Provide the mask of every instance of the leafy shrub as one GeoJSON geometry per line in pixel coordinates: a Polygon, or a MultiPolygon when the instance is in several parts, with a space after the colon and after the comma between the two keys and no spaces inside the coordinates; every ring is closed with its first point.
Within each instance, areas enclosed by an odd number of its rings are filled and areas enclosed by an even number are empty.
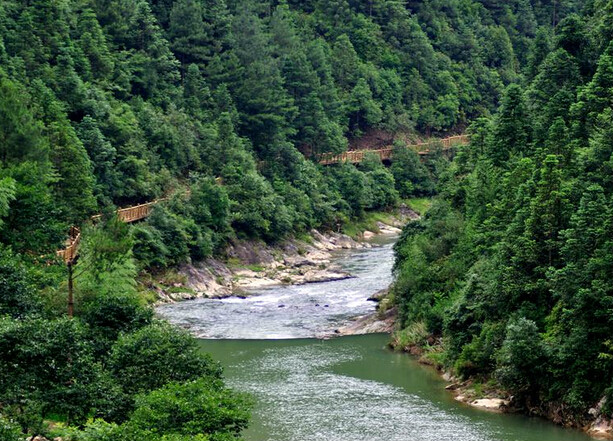
{"type": "Polygon", "coordinates": [[[4,441],[23,441],[23,435],[19,426],[19,425],[4,417],[0,414],[0,439],[4,441]]]}
{"type": "Polygon", "coordinates": [[[167,256],[171,253],[164,243],[161,232],[151,225],[141,224],[133,227],[132,232],[132,236],[134,241],[133,252],[135,258],[142,268],[165,268],[168,264],[167,256]]]}
{"type": "Polygon", "coordinates": [[[6,407],[16,404],[17,416],[23,403],[31,403],[30,409],[27,413],[39,414],[41,418],[53,412],[66,416],[70,423],[79,423],[84,421],[92,408],[103,407],[111,401],[117,390],[110,378],[103,372],[100,364],[95,361],[92,347],[87,338],[87,329],[77,320],[64,318],[57,320],[30,319],[26,321],[0,320],[0,400],[6,407]]]}
{"type": "Polygon", "coordinates": [[[393,151],[393,161],[390,170],[394,178],[397,190],[401,197],[405,198],[413,196],[426,196],[433,195],[435,191],[435,185],[432,177],[429,171],[421,162],[418,154],[411,150],[400,146],[393,151]]]}
{"type": "Polygon", "coordinates": [[[543,372],[545,357],[542,341],[536,323],[523,317],[509,322],[506,331],[506,337],[498,354],[498,367],[496,374],[501,383],[511,391],[520,394],[530,393],[537,384],[543,372]]]}
{"type": "Polygon", "coordinates": [[[84,322],[88,324],[92,335],[92,340],[96,342],[99,352],[101,346],[106,349],[116,340],[120,333],[125,332],[130,332],[141,328],[151,323],[153,316],[153,310],[149,307],[144,306],[141,300],[137,294],[125,293],[117,293],[115,294],[97,295],[88,299],[83,306],[83,310],[80,316],[84,322]]]}
{"type": "Polygon", "coordinates": [[[404,349],[413,346],[421,346],[425,344],[428,335],[428,331],[424,322],[422,321],[418,321],[411,324],[405,328],[393,334],[395,347],[404,349]]]}
{"type": "Polygon", "coordinates": [[[165,207],[158,204],[153,209],[152,213],[148,218],[148,223],[160,233],[155,233],[154,238],[161,237],[162,241],[167,252],[165,255],[167,263],[172,264],[182,263],[188,260],[190,253],[189,245],[190,241],[190,235],[186,230],[184,226],[184,218],[180,217],[173,213],[165,207]]]}
{"type": "Polygon", "coordinates": [[[238,394],[226,388],[221,380],[209,377],[204,377],[197,380],[183,384],[171,383],[162,388],[139,397],[136,402],[136,408],[126,425],[132,429],[143,431],[150,431],[156,434],[170,434],[193,435],[202,434],[211,435],[211,439],[239,439],[241,431],[248,425],[250,405],[249,401],[244,395],[238,394]]]}
{"type": "Polygon", "coordinates": [[[502,344],[505,334],[505,323],[486,323],[478,336],[474,336],[471,342],[462,346],[461,353],[454,366],[457,373],[465,379],[473,375],[491,373],[496,367],[496,355],[498,350],[502,344]]]}
{"type": "Polygon", "coordinates": [[[0,249],[0,316],[6,315],[16,318],[23,318],[29,315],[42,312],[42,303],[33,283],[32,282],[27,270],[19,263],[17,258],[10,252],[0,249]]]}
{"type": "Polygon", "coordinates": [[[213,361],[210,356],[202,352],[197,343],[187,332],[173,327],[165,322],[155,322],[130,334],[122,335],[112,348],[109,363],[109,367],[126,393],[132,395],[153,390],[173,381],[185,381],[200,377],[204,375],[216,377],[220,377],[221,369],[218,364],[213,361]]]}
{"type": "Polygon", "coordinates": [[[330,167],[328,172],[329,182],[330,186],[338,191],[343,200],[348,206],[348,214],[359,217],[363,214],[364,210],[370,206],[372,202],[372,195],[368,180],[365,174],[357,169],[353,164],[341,163],[330,167]]]}

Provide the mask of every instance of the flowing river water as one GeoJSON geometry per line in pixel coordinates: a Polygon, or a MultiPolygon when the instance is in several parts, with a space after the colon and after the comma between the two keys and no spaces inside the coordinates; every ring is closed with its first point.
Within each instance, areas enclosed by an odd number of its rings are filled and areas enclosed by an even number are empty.
{"type": "Polygon", "coordinates": [[[338,262],[356,278],[298,286],[285,286],[253,292],[248,298],[202,299],[161,306],[157,312],[172,322],[187,328],[200,337],[202,347],[222,363],[228,384],[235,389],[252,394],[255,398],[252,422],[245,434],[245,441],[515,441],[584,441],[593,439],[578,431],[563,429],[541,419],[485,412],[457,402],[444,388],[445,382],[430,368],[422,366],[410,356],[393,352],[385,347],[389,337],[382,334],[322,339],[355,317],[373,311],[375,306],[367,297],[390,284],[393,259],[392,238],[381,239],[374,248],[339,252],[338,262]]]}

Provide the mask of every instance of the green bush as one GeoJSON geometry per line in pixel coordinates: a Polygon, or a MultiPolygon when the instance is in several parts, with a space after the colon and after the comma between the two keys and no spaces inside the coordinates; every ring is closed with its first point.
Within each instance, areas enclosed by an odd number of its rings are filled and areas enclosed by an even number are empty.
{"type": "Polygon", "coordinates": [[[182,384],[172,383],[139,397],[136,402],[136,408],[126,425],[132,429],[143,431],[150,431],[155,434],[164,435],[196,435],[200,434],[211,435],[211,439],[239,439],[241,431],[246,428],[250,414],[250,402],[244,395],[238,394],[226,388],[221,380],[209,377],[204,377],[197,380],[182,384]]]}
{"type": "Polygon", "coordinates": [[[419,155],[412,150],[402,146],[400,146],[394,149],[393,156],[393,161],[390,170],[394,178],[396,188],[401,197],[406,198],[413,196],[432,196],[435,192],[435,184],[431,174],[420,160],[419,155]]]}
{"type": "Polygon", "coordinates": [[[41,418],[52,413],[64,415],[70,423],[82,423],[93,409],[106,406],[118,391],[109,376],[104,373],[100,364],[96,362],[92,346],[87,337],[87,329],[77,320],[65,318],[57,320],[30,319],[25,321],[0,320],[0,401],[5,407],[14,405],[15,415],[29,419],[27,413],[38,414],[41,418]],[[22,403],[31,403],[30,409],[23,414],[18,410],[23,407],[22,403]]]}
{"type": "Polygon", "coordinates": [[[160,231],[151,225],[144,224],[140,224],[132,227],[132,237],[134,241],[133,252],[134,257],[142,268],[164,268],[168,266],[168,261],[167,257],[170,252],[164,242],[160,231]]]}
{"type": "MultiPolygon", "coordinates": [[[[73,428],[69,428],[57,431],[65,441],[133,441],[137,440],[158,441],[232,441],[236,440],[235,434],[224,432],[216,432],[212,434],[205,434],[201,433],[193,435],[177,433],[161,434],[146,428],[135,427],[129,423],[120,425],[113,423],[108,423],[103,420],[98,419],[87,423],[82,429],[73,428]]],[[[22,437],[18,439],[22,441],[22,437]]]]}
{"type": "Polygon", "coordinates": [[[542,341],[536,323],[523,317],[509,322],[506,331],[506,337],[498,354],[498,366],[496,374],[501,384],[514,393],[526,395],[534,391],[540,381],[544,381],[543,374],[546,359],[542,341]]]}
{"type": "Polygon", "coordinates": [[[347,214],[358,217],[362,216],[364,210],[372,204],[372,192],[367,178],[365,174],[357,169],[353,164],[342,163],[333,166],[329,166],[328,174],[330,186],[338,191],[343,200],[344,204],[348,205],[347,214]]]}
{"type": "Polygon", "coordinates": [[[194,379],[205,375],[219,378],[221,374],[221,367],[207,354],[203,353],[197,344],[196,340],[185,331],[176,328],[165,322],[156,322],[144,327],[133,333],[120,336],[112,348],[109,361],[109,368],[125,392],[130,395],[151,391],[173,381],[185,381],[194,379]]]}
{"type": "Polygon", "coordinates": [[[96,343],[98,353],[103,349],[105,353],[122,332],[131,332],[141,328],[151,323],[153,316],[153,310],[143,304],[138,294],[128,293],[115,293],[117,294],[98,295],[88,298],[82,307],[81,318],[89,327],[92,338],[96,343]]]}
{"type": "Polygon", "coordinates": [[[456,372],[464,378],[480,374],[487,374],[493,372],[496,367],[496,355],[503,342],[505,335],[505,322],[500,323],[488,323],[484,325],[479,335],[473,337],[472,341],[462,346],[460,354],[454,365],[456,372]]]}
{"type": "Polygon", "coordinates": [[[394,342],[394,346],[397,348],[404,349],[413,346],[422,346],[426,344],[428,335],[428,331],[424,322],[420,321],[411,324],[405,328],[395,332],[393,336],[394,342]]]}
{"type": "Polygon", "coordinates": [[[394,206],[398,203],[399,194],[395,187],[395,180],[392,174],[382,163],[378,155],[374,154],[367,154],[360,165],[360,169],[365,173],[368,185],[372,196],[368,208],[372,210],[377,210],[386,209],[394,206]]]}
{"type": "Polygon", "coordinates": [[[22,318],[34,314],[40,314],[42,311],[42,303],[29,274],[25,267],[20,263],[16,256],[11,253],[0,248],[0,317],[6,315],[16,318],[22,318]]]}
{"type": "MultiPolygon", "coordinates": [[[[189,247],[191,236],[184,226],[184,218],[173,213],[167,208],[158,204],[154,208],[147,221],[159,234],[155,232],[154,241],[160,236],[166,250],[165,257],[168,264],[176,264],[186,262],[190,255],[190,251],[189,247]]],[[[159,248],[159,244],[154,243],[153,246],[159,248]]]]}
{"type": "Polygon", "coordinates": [[[230,225],[230,202],[227,191],[223,186],[218,185],[214,180],[210,179],[201,179],[192,186],[192,192],[189,199],[190,214],[196,225],[202,229],[211,231],[212,245],[213,251],[219,251],[221,247],[228,239],[233,234],[230,225]]]}
{"type": "Polygon", "coordinates": [[[3,441],[23,441],[24,436],[21,431],[19,425],[4,417],[0,414],[0,439],[3,441]]]}

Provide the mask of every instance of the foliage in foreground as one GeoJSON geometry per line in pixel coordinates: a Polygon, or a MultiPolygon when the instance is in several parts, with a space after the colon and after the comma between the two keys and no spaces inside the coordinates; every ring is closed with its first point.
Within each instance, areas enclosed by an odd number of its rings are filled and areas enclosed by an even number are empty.
{"type": "Polygon", "coordinates": [[[175,440],[230,440],[239,438],[249,419],[250,399],[226,388],[222,379],[220,366],[199,348],[197,341],[186,332],[154,318],[150,307],[144,305],[134,285],[134,268],[130,235],[124,224],[112,220],[94,229],[83,245],[83,258],[75,267],[76,314],[74,318],[65,317],[64,308],[32,288],[36,279],[26,266],[14,265],[20,270],[2,278],[6,286],[14,286],[16,299],[29,299],[30,303],[14,302],[12,298],[0,298],[0,307],[15,312],[0,319],[0,436],[7,441],[40,434],[78,440],[132,440],[136,439],[175,440]],[[63,428],[49,429],[48,419],[64,422],[63,428]]]}

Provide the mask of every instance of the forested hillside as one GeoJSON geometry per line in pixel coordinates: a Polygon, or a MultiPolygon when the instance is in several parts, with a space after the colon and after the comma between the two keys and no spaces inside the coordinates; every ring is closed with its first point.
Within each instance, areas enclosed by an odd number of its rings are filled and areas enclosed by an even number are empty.
{"type": "Polygon", "coordinates": [[[432,333],[445,336],[446,361],[464,375],[501,373],[500,380],[527,396],[565,403],[574,413],[602,396],[612,377],[611,320],[611,108],[613,7],[611,1],[501,0],[358,1],[116,0],[3,0],[0,4],[0,439],[14,441],[26,434],[60,434],[69,440],[236,440],[249,419],[249,399],[224,387],[219,367],[185,334],[156,319],[135,284],[137,275],[222,253],[228,243],[240,237],[274,242],[315,228],[337,228],[371,210],[388,209],[406,197],[441,195],[426,219],[407,228],[399,247],[397,298],[405,325],[424,320],[432,333]],[[399,150],[390,169],[373,157],[357,167],[349,164],[318,166],[318,154],[341,152],[362,135],[380,131],[405,140],[461,133],[471,126],[472,144],[451,164],[435,155],[424,165],[413,151],[399,150]],[[66,319],[66,268],[54,253],[64,245],[71,225],[84,225],[81,257],[75,268],[75,317],[66,319]],[[168,196],[146,221],[130,227],[109,216],[113,209],[168,196]],[[110,219],[94,229],[85,224],[97,212],[110,219]]]}
{"type": "Polygon", "coordinates": [[[395,294],[405,329],[399,336],[401,343],[423,345],[428,334],[441,338],[440,344],[426,349],[426,356],[463,378],[471,378],[484,388],[507,390],[514,398],[514,404],[526,411],[546,415],[560,423],[581,425],[593,419],[599,409],[610,418],[613,408],[613,175],[613,2],[592,2],[579,13],[562,18],[550,36],[539,32],[523,80],[507,88],[496,116],[476,119],[470,126],[471,146],[462,150],[441,178],[438,197],[425,219],[407,226],[397,247],[395,294]]]}
{"type": "MultiPolygon", "coordinates": [[[[367,209],[383,208],[395,201],[375,196],[391,181],[384,171],[358,173],[351,167],[320,170],[302,155],[346,150],[347,140],[373,129],[395,132],[440,133],[463,130],[468,122],[495,110],[505,86],[520,79],[522,71],[533,72],[545,53],[551,22],[557,22],[573,7],[518,0],[511,2],[409,2],[406,6],[394,1],[353,2],[238,2],[219,0],[148,1],[144,0],[38,1],[8,1],[0,5],[0,69],[3,213],[2,241],[18,252],[44,253],[57,249],[67,235],[69,225],[82,223],[87,216],[112,205],[125,206],[167,195],[185,185],[200,190],[190,204],[165,213],[137,236],[149,246],[167,247],[150,237],[164,236],[163,223],[174,223],[177,236],[185,238],[178,255],[167,254],[169,262],[209,254],[232,235],[273,240],[319,225],[333,226],[367,209]]],[[[397,183],[402,196],[429,192],[397,183]]]]}

